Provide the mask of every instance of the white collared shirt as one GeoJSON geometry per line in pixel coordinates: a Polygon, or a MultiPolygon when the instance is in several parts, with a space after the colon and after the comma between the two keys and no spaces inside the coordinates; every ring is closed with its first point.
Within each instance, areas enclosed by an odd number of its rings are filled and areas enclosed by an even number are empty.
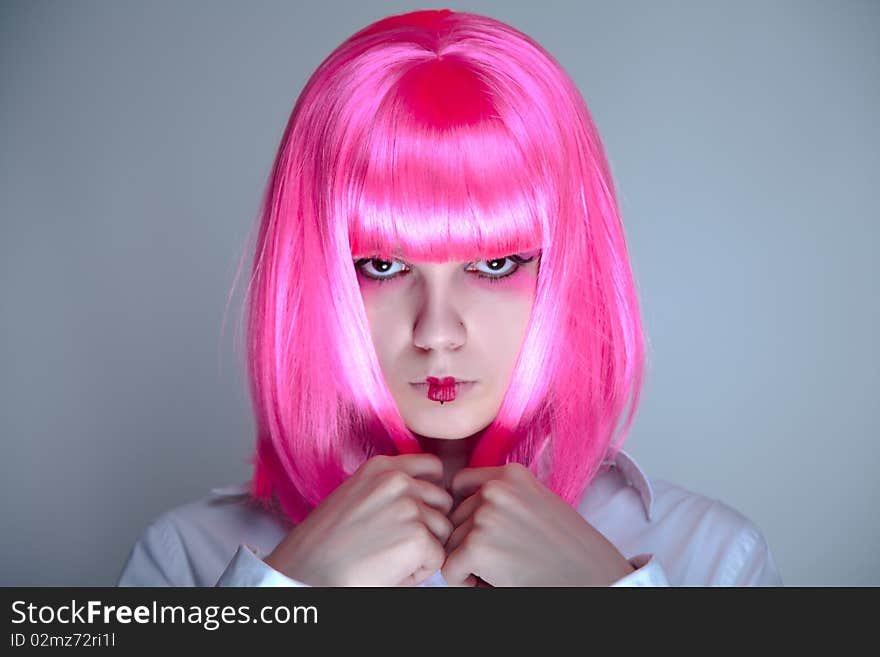
{"type": "MultiPolygon", "coordinates": [[[[579,513],[626,557],[635,570],[611,586],[782,586],[782,580],[768,545],[760,529],[744,515],[721,502],[661,480],[650,481],[631,457],[621,449],[613,462],[604,462],[605,468],[589,484],[578,506],[579,513]]],[[[290,521],[259,508],[249,500],[247,484],[212,489],[211,495],[164,512],[149,525],[132,548],[116,586],[307,586],[275,570],[262,560],[294,528],[290,521]]],[[[448,586],[439,570],[419,586],[448,586]]]]}

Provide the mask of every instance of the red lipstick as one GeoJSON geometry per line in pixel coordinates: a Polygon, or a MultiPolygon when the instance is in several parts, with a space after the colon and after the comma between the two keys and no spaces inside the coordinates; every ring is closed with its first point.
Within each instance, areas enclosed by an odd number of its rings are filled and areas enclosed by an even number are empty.
{"type": "Polygon", "coordinates": [[[427,395],[429,399],[442,402],[452,401],[456,398],[455,381],[454,377],[445,377],[441,380],[436,377],[427,377],[428,389],[427,395]]]}
{"type": "Polygon", "coordinates": [[[478,383],[476,380],[469,380],[457,379],[451,376],[441,377],[429,376],[418,381],[412,381],[410,384],[420,395],[425,396],[429,399],[435,401],[439,401],[441,405],[447,401],[452,401],[470,392],[478,383]]]}

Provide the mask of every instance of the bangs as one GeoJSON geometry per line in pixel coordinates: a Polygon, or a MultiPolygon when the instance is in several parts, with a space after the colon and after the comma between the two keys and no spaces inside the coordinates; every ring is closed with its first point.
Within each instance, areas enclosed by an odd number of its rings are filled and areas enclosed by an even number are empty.
{"type": "Polygon", "coordinates": [[[420,64],[406,72],[383,100],[366,137],[354,147],[356,161],[362,162],[341,185],[352,204],[345,208],[352,255],[436,262],[499,258],[541,247],[546,233],[547,202],[534,183],[538,177],[490,102],[490,94],[465,65],[449,56],[420,64]]]}

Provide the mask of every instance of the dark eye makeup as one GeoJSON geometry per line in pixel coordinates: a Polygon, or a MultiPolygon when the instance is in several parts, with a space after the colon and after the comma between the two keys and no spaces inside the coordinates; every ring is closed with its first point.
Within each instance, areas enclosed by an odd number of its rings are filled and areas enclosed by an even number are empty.
{"type": "MultiPolygon", "coordinates": [[[[468,268],[477,263],[486,262],[491,268],[494,263],[498,263],[498,269],[502,269],[508,261],[516,265],[510,272],[499,275],[488,275],[484,273],[475,272],[477,277],[486,280],[490,283],[498,283],[513,275],[519,270],[520,266],[528,263],[540,257],[540,251],[533,251],[526,254],[511,255],[491,260],[482,260],[467,264],[468,268]]],[[[390,276],[378,276],[365,272],[365,268],[368,264],[378,271],[388,271],[395,262],[407,266],[399,260],[388,261],[377,258],[362,258],[354,261],[354,265],[361,275],[370,280],[380,284],[396,279],[411,270],[405,268],[390,276]]]]}

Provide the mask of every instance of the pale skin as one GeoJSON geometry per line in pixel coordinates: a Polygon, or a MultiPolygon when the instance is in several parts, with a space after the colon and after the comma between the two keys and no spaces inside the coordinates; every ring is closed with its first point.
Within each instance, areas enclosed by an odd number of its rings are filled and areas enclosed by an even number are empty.
{"type": "Polygon", "coordinates": [[[405,422],[422,443],[423,454],[372,457],[317,506],[265,559],[267,564],[297,580],[315,586],[410,586],[419,584],[439,569],[449,586],[607,586],[635,570],[617,548],[576,511],[518,463],[482,468],[465,468],[474,445],[498,412],[518,355],[533,304],[540,258],[536,251],[490,261],[430,263],[400,260],[384,261],[354,258],[375,349],[386,381],[405,422]],[[449,403],[432,402],[413,382],[438,373],[476,382],[470,390],[449,403]]]}

